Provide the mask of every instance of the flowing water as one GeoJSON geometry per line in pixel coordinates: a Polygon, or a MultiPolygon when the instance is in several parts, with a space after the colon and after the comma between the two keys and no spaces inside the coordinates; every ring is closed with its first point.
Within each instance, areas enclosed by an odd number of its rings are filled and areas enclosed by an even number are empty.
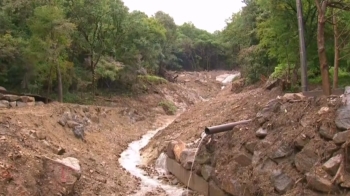
{"type": "MultiPolygon", "coordinates": [[[[207,135],[203,132],[201,136],[201,138],[197,147],[196,150],[194,157],[194,159],[191,166],[191,170],[189,171],[193,171],[193,168],[195,160],[196,157],[202,142],[204,140],[207,135]]],[[[190,174],[187,184],[187,191],[186,189],[187,193],[187,196],[189,195],[189,193],[188,189],[192,175],[193,172],[190,172],[190,174]]]]}
{"type": "MultiPolygon", "coordinates": [[[[142,196],[149,192],[156,189],[156,188],[160,188],[164,190],[168,195],[175,196],[181,196],[184,190],[184,189],[173,186],[167,185],[156,179],[148,176],[146,172],[137,166],[142,164],[142,159],[141,155],[140,150],[147,145],[151,138],[158,132],[164,129],[174,121],[177,117],[173,117],[166,120],[163,126],[155,130],[150,131],[147,133],[139,140],[131,142],[126,150],[122,152],[119,161],[122,167],[124,168],[134,176],[141,179],[141,187],[139,191],[133,195],[138,196],[142,196]]],[[[165,161],[166,160],[164,157],[158,160],[158,166],[159,166],[158,170],[161,172],[166,172],[165,169],[165,161]]]]}

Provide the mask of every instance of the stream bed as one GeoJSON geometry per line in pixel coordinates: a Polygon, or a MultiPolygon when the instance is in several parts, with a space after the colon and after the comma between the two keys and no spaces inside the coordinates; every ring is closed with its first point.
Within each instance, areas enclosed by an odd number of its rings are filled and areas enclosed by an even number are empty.
{"type": "MultiPolygon", "coordinates": [[[[162,182],[154,177],[150,177],[145,171],[138,167],[138,166],[142,164],[142,159],[140,150],[147,145],[153,136],[158,132],[164,129],[169,125],[175,120],[177,116],[165,119],[162,126],[154,130],[148,131],[140,140],[134,141],[129,144],[127,149],[121,153],[121,157],[119,158],[119,162],[123,168],[127,170],[131,174],[136,177],[138,177],[141,181],[140,185],[140,189],[133,196],[143,196],[147,193],[151,192],[159,188],[163,189],[168,195],[175,196],[181,196],[184,191],[184,189],[174,186],[168,185],[162,182]]],[[[160,160],[160,162],[164,162],[163,164],[165,168],[165,160],[160,160]]],[[[160,167],[162,166],[157,166],[160,167]]],[[[160,169],[162,168],[157,168],[160,169]]]]}

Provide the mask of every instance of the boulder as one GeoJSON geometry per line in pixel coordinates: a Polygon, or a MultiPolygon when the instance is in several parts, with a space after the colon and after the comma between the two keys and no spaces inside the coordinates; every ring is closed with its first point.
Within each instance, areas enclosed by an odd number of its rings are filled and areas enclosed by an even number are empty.
{"type": "Polygon", "coordinates": [[[177,144],[174,145],[173,151],[175,156],[175,160],[178,162],[180,162],[180,156],[182,151],[186,148],[186,144],[180,140],[179,141],[178,139],[177,144]]]}
{"type": "Polygon", "coordinates": [[[65,126],[67,122],[67,121],[72,119],[72,114],[70,112],[66,111],[66,113],[65,111],[58,122],[61,126],[65,126]]]}
{"type": "Polygon", "coordinates": [[[213,167],[212,167],[208,165],[203,165],[201,168],[201,174],[204,179],[204,180],[209,181],[209,180],[211,176],[212,170],[213,172],[213,167]]]}
{"type": "Polygon", "coordinates": [[[290,146],[286,144],[282,144],[275,152],[271,154],[271,158],[276,159],[283,158],[288,156],[292,154],[293,150],[290,146]]]}
{"type": "Polygon", "coordinates": [[[240,166],[244,167],[248,166],[252,164],[252,156],[249,154],[241,152],[237,152],[239,153],[234,157],[235,162],[237,162],[240,166]]]}
{"type": "Polygon", "coordinates": [[[339,132],[334,135],[333,139],[334,143],[339,144],[341,144],[347,141],[347,140],[350,136],[350,130],[347,131],[339,132]]]}
{"type": "Polygon", "coordinates": [[[328,173],[333,176],[335,175],[339,167],[342,160],[342,154],[339,154],[331,158],[326,162],[323,164],[322,168],[328,173]]]}
{"type": "Polygon", "coordinates": [[[336,114],[335,123],[338,128],[342,130],[345,130],[350,129],[350,105],[346,105],[348,106],[342,106],[337,110],[336,114]]]}
{"type": "Polygon", "coordinates": [[[233,177],[231,179],[224,182],[222,182],[221,187],[223,190],[230,194],[234,196],[249,196],[253,195],[250,193],[250,191],[246,185],[241,182],[237,179],[233,177]]]}
{"type": "Polygon", "coordinates": [[[310,141],[310,139],[307,135],[303,134],[301,134],[294,140],[294,144],[296,148],[301,149],[310,141]]]}
{"type": "Polygon", "coordinates": [[[325,125],[321,125],[319,129],[319,132],[320,136],[324,137],[323,138],[332,140],[335,134],[336,134],[336,130],[333,129],[325,125]]]}
{"type": "Polygon", "coordinates": [[[175,155],[173,150],[176,144],[178,144],[178,142],[174,140],[173,140],[169,142],[166,149],[166,153],[169,158],[174,159],[175,159],[175,155]]]}
{"type": "Polygon", "coordinates": [[[256,116],[258,119],[258,120],[260,123],[261,124],[268,120],[273,114],[274,112],[278,111],[281,105],[281,103],[276,99],[272,100],[270,100],[267,104],[262,110],[258,112],[256,116]]]}
{"type": "Polygon", "coordinates": [[[191,168],[194,162],[195,158],[195,156],[197,149],[185,149],[181,152],[180,157],[180,162],[183,167],[188,170],[191,170],[191,168]]]}
{"type": "Polygon", "coordinates": [[[302,150],[302,151],[296,154],[294,160],[296,168],[301,172],[304,173],[308,172],[314,165],[317,161],[318,160],[318,156],[312,146],[313,145],[312,142],[309,142],[302,150]]]}
{"type": "Polygon", "coordinates": [[[256,141],[250,141],[246,143],[245,142],[244,146],[250,153],[254,153],[255,149],[256,146],[258,142],[256,141]]]}
{"type": "Polygon", "coordinates": [[[7,91],[6,88],[2,87],[3,86],[0,86],[0,90],[3,91],[7,91]]]}
{"type": "Polygon", "coordinates": [[[28,105],[29,104],[19,101],[17,101],[17,107],[24,107],[28,105]]]}
{"type": "Polygon", "coordinates": [[[16,107],[17,105],[16,101],[11,101],[13,102],[9,102],[10,107],[16,107]]]}
{"type": "Polygon", "coordinates": [[[312,172],[313,173],[307,173],[306,175],[307,185],[308,187],[317,191],[323,192],[325,193],[329,193],[335,190],[335,187],[331,181],[331,180],[324,178],[312,172]]]}
{"type": "Polygon", "coordinates": [[[36,104],[34,105],[39,106],[46,104],[45,103],[41,101],[39,101],[34,103],[36,104]]]}
{"type": "Polygon", "coordinates": [[[0,108],[8,108],[9,106],[9,102],[6,100],[0,100],[0,108]]]}
{"type": "Polygon", "coordinates": [[[16,95],[6,94],[4,96],[3,94],[3,99],[4,99],[10,102],[16,101],[20,99],[20,97],[16,95]]]}
{"type": "Polygon", "coordinates": [[[68,195],[74,193],[74,186],[79,179],[81,175],[81,170],[79,162],[76,158],[69,157],[62,159],[53,160],[46,157],[42,157],[43,163],[43,174],[44,178],[43,180],[45,184],[45,188],[42,193],[44,195],[68,195]]]}
{"type": "Polygon", "coordinates": [[[294,184],[294,181],[287,175],[280,170],[274,170],[271,176],[272,185],[273,184],[276,191],[280,194],[284,194],[290,189],[291,189],[294,184]]]}
{"type": "Polygon", "coordinates": [[[35,98],[34,97],[26,96],[20,96],[20,100],[19,98],[20,101],[25,103],[30,102],[35,102],[35,98]]]}

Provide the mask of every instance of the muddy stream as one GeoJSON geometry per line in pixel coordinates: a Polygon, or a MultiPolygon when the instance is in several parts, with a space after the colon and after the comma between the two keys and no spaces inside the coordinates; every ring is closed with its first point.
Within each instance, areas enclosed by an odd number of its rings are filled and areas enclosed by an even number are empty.
{"type": "MultiPolygon", "coordinates": [[[[175,116],[163,116],[158,119],[160,122],[160,127],[154,130],[149,131],[139,140],[131,142],[126,150],[122,152],[120,157],[119,162],[123,168],[127,170],[130,174],[140,179],[141,181],[139,190],[137,190],[134,196],[143,196],[159,188],[165,191],[166,195],[177,196],[181,196],[186,189],[179,187],[166,184],[160,180],[157,179],[157,176],[152,177],[147,174],[147,172],[137,166],[143,165],[143,162],[141,154],[141,149],[146,146],[153,137],[157,132],[161,131],[171,124],[180,114],[179,114],[175,116]]],[[[216,80],[222,83],[222,89],[230,82],[241,74],[235,74],[224,74],[217,77],[216,80]]],[[[162,153],[156,162],[156,169],[160,175],[166,173],[166,167],[165,165],[166,155],[162,153]]]]}

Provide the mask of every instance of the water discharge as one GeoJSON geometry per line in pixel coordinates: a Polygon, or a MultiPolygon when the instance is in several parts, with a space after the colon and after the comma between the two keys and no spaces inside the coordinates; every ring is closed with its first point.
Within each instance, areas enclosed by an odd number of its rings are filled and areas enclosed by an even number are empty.
{"type": "MultiPolygon", "coordinates": [[[[133,196],[142,196],[149,192],[156,189],[156,188],[160,188],[164,190],[168,195],[175,196],[181,196],[184,191],[184,189],[173,186],[167,185],[158,180],[148,176],[146,172],[137,166],[142,164],[142,159],[141,155],[140,150],[147,145],[151,138],[158,132],[164,129],[174,121],[176,117],[171,117],[173,118],[168,119],[164,122],[162,127],[148,132],[139,140],[131,142],[126,150],[122,152],[119,161],[122,167],[126,169],[132,175],[141,179],[141,189],[133,196]]],[[[160,159],[158,165],[164,164],[166,163],[160,163],[166,159],[160,159]]],[[[162,172],[160,167],[158,170],[162,172]]],[[[165,168],[163,166],[163,171],[165,168]]]]}

